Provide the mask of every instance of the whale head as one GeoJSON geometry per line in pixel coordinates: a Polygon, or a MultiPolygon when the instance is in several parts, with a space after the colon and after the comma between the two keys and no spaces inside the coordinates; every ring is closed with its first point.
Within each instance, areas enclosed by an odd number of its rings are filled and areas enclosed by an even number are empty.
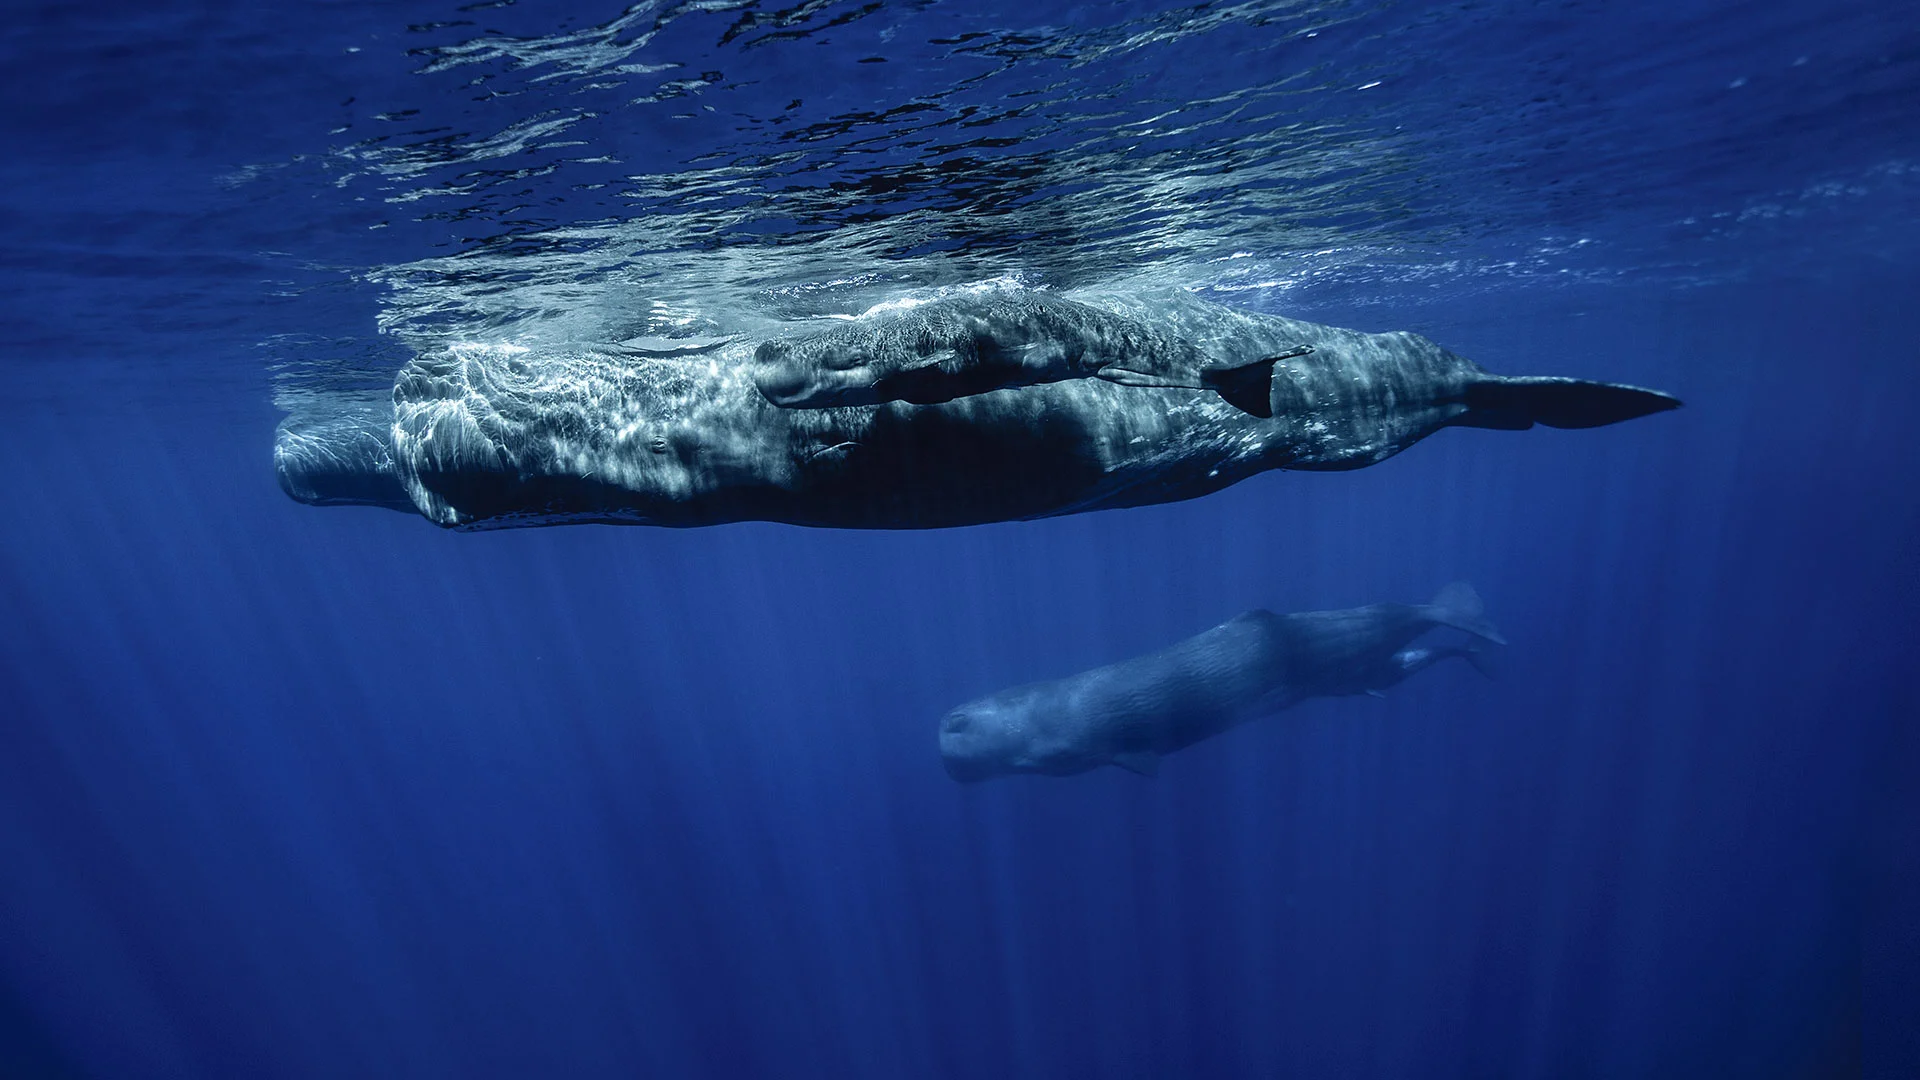
{"type": "Polygon", "coordinates": [[[942,719],[939,735],[942,760],[948,774],[955,780],[966,784],[1016,772],[1013,763],[1019,751],[1002,711],[990,698],[955,708],[942,719]]]}
{"type": "Polygon", "coordinates": [[[1015,774],[1074,775],[1112,762],[1112,748],[1094,724],[1080,723],[1069,691],[1056,682],[1015,687],[956,707],[941,720],[939,737],[943,762],[951,778],[966,783],[1015,774]]]}
{"type": "Polygon", "coordinates": [[[1028,688],[1016,688],[963,704],[950,712],[941,721],[939,735],[941,755],[947,772],[954,780],[969,783],[1017,773],[1051,771],[1035,752],[1034,702],[1028,688]]]}

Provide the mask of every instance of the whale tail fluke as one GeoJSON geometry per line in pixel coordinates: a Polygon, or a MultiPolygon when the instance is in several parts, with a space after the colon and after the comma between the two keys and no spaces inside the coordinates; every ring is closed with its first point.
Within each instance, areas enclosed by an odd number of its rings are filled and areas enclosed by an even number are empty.
{"type": "Polygon", "coordinates": [[[1506,639],[1484,615],[1484,604],[1475,589],[1467,582],[1454,582],[1442,588],[1427,607],[1426,614],[1435,623],[1458,629],[1498,645],[1506,645],[1506,639]]]}
{"type": "Polygon", "coordinates": [[[1523,430],[1537,423],[1556,428],[1587,428],[1608,425],[1680,407],[1681,401],[1667,394],[1629,385],[1556,377],[1511,377],[1489,376],[1468,386],[1462,398],[1470,410],[1454,421],[1457,425],[1507,430],[1523,430]]]}

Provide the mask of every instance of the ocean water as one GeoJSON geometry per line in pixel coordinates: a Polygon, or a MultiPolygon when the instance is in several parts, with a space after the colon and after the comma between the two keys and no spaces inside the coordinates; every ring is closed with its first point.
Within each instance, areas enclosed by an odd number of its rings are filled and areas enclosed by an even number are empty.
{"type": "Polygon", "coordinates": [[[61,4],[17,2],[0,28],[0,462],[0,1075],[118,1077],[1909,1077],[1920,1060],[1920,828],[1913,807],[1920,377],[1920,10],[1896,3],[1286,2],[1224,4],[872,2],[61,4]],[[998,278],[1051,287],[1179,285],[1214,301],[1366,330],[1415,329],[1501,373],[1574,375],[1660,387],[1686,408],[1598,431],[1446,431],[1385,464],[1347,474],[1269,473],[1194,502],[951,531],[851,532],[764,525],[451,532],[391,510],[299,506],[276,488],[270,452],[282,416],[380,398],[411,352],[455,340],[528,343],[698,332],[733,319],[852,313],[890,298],[998,278]],[[1377,699],[1320,700],[1179,752],[1151,780],[1118,770],[957,786],[941,769],[935,725],[959,701],[1161,647],[1251,607],[1288,611],[1424,598],[1452,579],[1473,581],[1511,643],[1497,682],[1444,664],[1377,699]]]}

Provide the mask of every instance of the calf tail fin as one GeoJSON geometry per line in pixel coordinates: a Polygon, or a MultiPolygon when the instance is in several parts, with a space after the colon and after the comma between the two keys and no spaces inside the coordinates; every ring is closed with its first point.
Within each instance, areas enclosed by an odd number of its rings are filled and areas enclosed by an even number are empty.
{"type": "Polygon", "coordinates": [[[1452,583],[1442,588],[1427,607],[1426,613],[1435,623],[1458,629],[1499,645],[1506,645],[1506,640],[1497,629],[1484,615],[1484,603],[1471,585],[1463,581],[1452,583]]]}
{"type": "Polygon", "coordinates": [[[1468,385],[1461,399],[1470,410],[1454,421],[1456,425],[1519,431],[1538,423],[1557,428],[1587,428],[1608,425],[1679,407],[1683,403],[1670,395],[1634,386],[1558,377],[1507,377],[1487,375],[1468,385]]]}

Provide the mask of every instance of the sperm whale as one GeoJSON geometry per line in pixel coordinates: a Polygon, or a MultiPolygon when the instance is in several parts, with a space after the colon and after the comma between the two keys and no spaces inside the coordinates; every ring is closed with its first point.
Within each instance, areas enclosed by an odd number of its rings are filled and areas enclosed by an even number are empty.
{"type": "Polygon", "coordinates": [[[300,502],[412,508],[445,527],[476,529],[583,522],[694,526],[755,519],[824,527],[927,528],[1035,518],[1196,498],[1270,469],[1337,470],[1372,466],[1449,425],[1500,429],[1597,427],[1677,407],[1676,398],[1640,387],[1568,378],[1497,375],[1415,333],[1367,333],[1234,309],[1182,293],[1074,293],[998,285],[881,309],[857,319],[809,322],[755,338],[744,335],[670,347],[592,344],[513,346],[460,343],[414,355],[395,378],[389,414],[288,418],[276,437],[275,464],[283,490],[300,502]]]}
{"type": "Polygon", "coordinates": [[[1412,642],[1435,627],[1452,627],[1490,644],[1505,641],[1484,615],[1481,599],[1469,584],[1453,583],[1426,605],[1384,603],[1349,609],[1285,614],[1253,610],[1162,650],[1053,680],[1015,687],[963,704],[945,715],[939,727],[939,743],[944,765],[952,778],[966,783],[1014,774],[1073,775],[1111,764],[1146,775],[1156,773],[1160,757],[1314,697],[1377,694],[1440,660],[1458,656],[1479,666],[1480,644],[1409,648],[1412,642]]]}

